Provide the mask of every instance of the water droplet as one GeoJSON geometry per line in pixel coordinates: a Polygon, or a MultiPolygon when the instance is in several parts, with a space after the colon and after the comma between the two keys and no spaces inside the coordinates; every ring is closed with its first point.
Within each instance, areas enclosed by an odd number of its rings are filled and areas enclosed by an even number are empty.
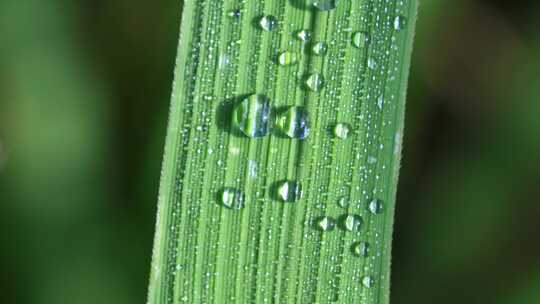
{"type": "Polygon", "coordinates": [[[285,51],[287,52],[283,52],[279,55],[278,60],[279,64],[283,66],[289,65],[296,64],[298,60],[298,57],[296,53],[285,51]]]}
{"type": "Polygon", "coordinates": [[[233,122],[237,128],[247,136],[253,138],[258,138],[266,136],[269,132],[271,128],[272,116],[272,110],[269,99],[265,95],[259,94],[253,94],[245,99],[236,106],[233,112],[233,122]]]}
{"type": "Polygon", "coordinates": [[[310,31],[303,29],[305,30],[301,30],[297,32],[296,33],[296,37],[302,41],[304,41],[305,42],[310,40],[312,35],[310,31]]]}
{"type": "Polygon", "coordinates": [[[226,188],[221,191],[221,192],[219,196],[220,201],[222,205],[228,208],[235,210],[239,210],[243,208],[244,206],[244,194],[239,190],[232,188],[226,188]]]}
{"type": "Polygon", "coordinates": [[[353,45],[358,48],[365,48],[369,41],[369,37],[367,33],[365,32],[357,32],[353,34],[352,41],[353,45]]]}
{"type": "Polygon", "coordinates": [[[274,30],[277,29],[278,25],[278,21],[277,18],[271,15],[267,15],[260,18],[259,24],[262,29],[269,32],[274,30]]]}
{"type": "Polygon", "coordinates": [[[374,284],[374,281],[372,277],[370,276],[364,276],[362,279],[362,285],[367,288],[371,288],[374,284]]]}
{"type": "Polygon", "coordinates": [[[335,220],[333,218],[326,216],[325,216],[318,219],[317,218],[316,224],[319,229],[323,231],[330,231],[334,229],[336,224],[335,220]]]}
{"type": "Polygon", "coordinates": [[[280,116],[277,122],[277,125],[284,134],[291,138],[305,139],[309,135],[310,129],[310,121],[309,114],[306,108],[299,106],[293,106],[286,111],[282,114],[280,116]]]}
{"type": "Polygon", "coordinates": [[[241,10],[239,9],[233,9],[235,10],[230,10],[227,15],[231,18],[236,18],[234,19],[240,18],[241,14],[241,10]]]}
{"type": "Polygon", "coordinates": [[[396,31],[400,31],[404,29],[405,28],[407,23],[407,19],[403,16],[399,15],[395,17],[394,22],[394,28],[396,31]]]}
{"type": "Polygon", "coordinates": [[[322,75],[317,73],[312,73],[314,74],[309,75],[307,79],[306,80],[306,84],[307,86],[310,90],[315,92],[320,91],[324,84],[324,79],[322,75]]]}
{"type": "Polygon", "coordinates": [[[377,63],[374,58],[369,58],[367,62],[368,67],[373,70],[375,70],[377,67],[377,63]]]}
{"type": "Polygon", "coordinates": [[[358,242],[353,245],[352,250],[355,255],[361,257],[367,257],[369,253],[369,244],[365,242],[358,242]]]}
{"type": "Polygon", "coordinates": [[[379,214],[383,212],[383,204],[382,200],[378,199],[373,199],[369,204],[369,211],[373,214],[379,214]]]}
{"type": "Polygon", "coordinates": [[[278,184],[276,189],[277,191],[277,196],[281,201],[286,202],[294,202],[300,199],[301,199],[303,193],[302,192],[301,186],[299,183],[291,181],[283,181],[278,184]]]}
{"type": "Polygon", "coordinates": [[[353,214],[349,214],[351,215],[346,215],[343,220],[343,226],[347,231],[356,232],[360,231],[361,227],[363,223],[363,219],[359,215],[353,214]]]}
{"type": "Polygon", "coordinates": [[[348,208],[350,202],[348,197],[344,196],[338,199],[338,205],[342,208],[348,208]]]}
{"type": "Polygon", "coordinates": [[[336,8],[339,3],[339,0],[318,0],[313,3],[313,5],[314,7],[321,11],[326,11],[331,10],[336,8]]]}
{"type": "Polygon", "coordinates": [[[338,123],[334,128],[334,135],[338,138],[343,139],[347,139],[350,135],[351,131],[351,127],[349,124],[345,123],[338,123]]]}
{"type": "Polygon", "coordinates": [[[314,44],[312,48],[313,53],[316,55],[320,56],[324,56],[326,54],[327,50],[327,44],[324,42],[319,42],[315,44],[314,44]]]}

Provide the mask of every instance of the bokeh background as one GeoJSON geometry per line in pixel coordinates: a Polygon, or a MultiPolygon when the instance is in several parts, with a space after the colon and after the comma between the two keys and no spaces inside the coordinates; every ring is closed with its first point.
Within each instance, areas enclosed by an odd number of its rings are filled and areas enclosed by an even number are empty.
{"type": "MultiPolygon", "coordinates": [[[[158,183],[182,0],[143,1],[121,0],[0,0],[0,283],[0,303],[60,304],[107,303],[128,304],[145,302],[155,217],[158,183]]],[[[423,0],[421,8],[411,74],[403,162],[398,197],[394,245],[392,304],[463,303],[502,304],[540,303],[540,2],[533,0],[423,0]]]]}

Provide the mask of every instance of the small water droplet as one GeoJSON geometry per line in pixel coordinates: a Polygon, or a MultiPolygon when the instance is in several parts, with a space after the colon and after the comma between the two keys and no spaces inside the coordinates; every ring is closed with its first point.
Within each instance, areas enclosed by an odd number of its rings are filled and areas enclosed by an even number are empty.
{"type": "Polygon", "coordinates": [[[309,75],[307,79],[306,80],[306,84],[307,86],[310,90],[315,92],[320,91],[324,84],[324,79],[322,75],[318,73],[314,73],[310,75],[309,75]]]}
{"type": "Polygon", "coordinates": [[[278,63],[283,66],[289,65],[296,64],[298,60],[298,57],[296,53],[285,51],[280,54],[278,58],[278,63]]]}
{"type": "Polygon", "coordinates": [[[301,186],[299,183],[291,181],[283,181],[278,184],[276,189],[277,191],[277,196],[281,201],[286,202],[295,202],[300,199],[301,199],[303,193],[302,192],[301,186]]]}
{"type": "Polygon", "coordinates": [[[310,40],[312,35],[310,31],[305,29],[296,32],[296,37],[302,41],[304,41],[305,42],[310,40]]]}
{"type": "Polygon", "coordinates": [[[313,3],[313,5],[314,7],[321,11],[326,11],[334,9],[338,6],[339,2],[339,0],[318,0],[313,3]]]}
{"type": "Polygon", "coordinates": [[[344,196],[338,199],[338,205],[342,208],[348,208],[350,202],[348,197],[344,196]]]}
{"type": "Polygon", "coordinates": [[[353,34],[352,41],[353,45],[358,48],[363,48],[367,45],[369,41],[369,37],[367,33],[365,32],[357,32],[353,34]]]}
{"type": "Polygon", "coordinates": [[[371,288],[374,284],[374,281],[372,277],[370,276],[364,276],[362,279],[362,285],[367,288],[371,288]]]}
{"type": "Polygon", "coordinates": [[[369,253],[369,244],[365,242],[358,242],[353,245],[352,250],[355,255],[361,257],[367,257],[369,253]]]}
{"type": "Polygon", "coordinates": [[[221,191],[221,192],[219,196],[220,202],[222,205],[228,208],[235,210],[239,210],[243,208],[244,206],[244,194],[239,190],[232,188],[226,188],[221,191]]]}
{"type": "Polygon", "coordinates": [[[286,135],[291,138],[305,139],[309,135],[310,129],[310,120],[308,111],[305,107],[297,106],[293,106],[279,116],[277,123],[278,128],[286,135]]]}
{"type": "Polygon", "coordinates": [[[259,94],[253,94],[246,98],[235,107],[233,113],[233,122],[237,128],[247,136],[253,138],[258,138],[266,136],[271,131],[272,113],[272,109],[270,105],[270,100],[265,95],[259,94]]]}
{"type": "Polygon", "coordinates": [[[373,70],[375,70],[377,67],[377,63],[375,59],[371,58],[369,58],[367,62],[368,67],[373,70]]]}
{"type": "Polygon", "coordinates": [[[277,18],[271,15],[267,15],[260,18],[259,24],[262,29],[266,31],[274,31],[278,26],[278,22],[277,18]]]}
{"type": "Polygon", "coordinates": [[[336,222],[333,218],[326,216],[319,218],[316,222],[318,228],[323,231],[330,231],[334,229],[336,224],[336,222]]]}
{"type": "Polygon", "coordinates": [[[314,44],[312,48],[313,53],[316,55],[320,56],[324,56],[326,54],[327,50],[327,44],[324,42],[319,42],[315,44],[314,44]]]}
{"type": "Polygon", "coordinates": [[[240,18],[241,14],[241,10],[239,9],[233,9],[235,10],[230,10],[227,15],[231,18],[236,18],[234,19],[240,18]]]}
{"type": "Polygon", "coordinates": [[[399,15],[395,17],[394,22],[394,28],[396,31],[400,31],[404,29],[406,27],[407,21],[406,17],[399,15]]]}
{"type": "Polygon", "coordinates": [[[345,123],[338,123],[334,128],[334,135],[338,138],[343,139],[347,139],[350,135],[351,131],[351,127],[349,124],[345,123]]]}
{"type": "Polygon", "coordinates": [[[378,199],[373,199],[369,204],[368,209],[369,207],[369,211],[373,214],[381,214],[383,211],[383,204],[382,200],[378,199]]]}
{"type": "Polygon", "coordinates": [[[349,214],[344,217],[343,222],[343,226],[347,231],[356,232],[360,231],[361,228],[363,223],[363,219],[359,215],[353,214],[349,214]]]}

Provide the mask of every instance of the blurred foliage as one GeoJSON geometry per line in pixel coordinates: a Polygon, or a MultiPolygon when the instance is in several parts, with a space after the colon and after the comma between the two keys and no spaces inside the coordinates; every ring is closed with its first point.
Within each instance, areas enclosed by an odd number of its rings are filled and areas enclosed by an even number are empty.
{"type": "MultiPolygon", "coordinates": [[[[1,0],[0,5],[0,206],[2,298],[4,303],[145,303],[159,174],[180,13],[180,1],[164,0],[156,4],[146,1],[90,0],[1,0]]],[[[394,246],[392,303],[486,303],[505,304],[540,303],[540,246],[535,237],[540,228],[539,184],[540,180],[540,73],[540,5],[536,1],[430,0],[421,5],[408,105],[403,167],[401,175],[394,246]]]]}

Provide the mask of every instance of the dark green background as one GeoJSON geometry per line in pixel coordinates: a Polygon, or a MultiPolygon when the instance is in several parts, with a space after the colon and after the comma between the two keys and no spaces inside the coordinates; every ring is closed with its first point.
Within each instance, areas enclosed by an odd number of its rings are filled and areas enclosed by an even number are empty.
{"type": "MultiPolygon", "coordinates": [[[[72,304],[87,303],[145,303],[158,184],[181,6],[178,0],[147,1],[109,0],[0,0],[0,236],[0,303],[72,304]]],[[[455,303],[540,303],[540,118],[540,6],[537,1],[422,0],[410,84],[402,171],[399,188],[394,247],[392,303],[436,304],[455,303]]]]}

